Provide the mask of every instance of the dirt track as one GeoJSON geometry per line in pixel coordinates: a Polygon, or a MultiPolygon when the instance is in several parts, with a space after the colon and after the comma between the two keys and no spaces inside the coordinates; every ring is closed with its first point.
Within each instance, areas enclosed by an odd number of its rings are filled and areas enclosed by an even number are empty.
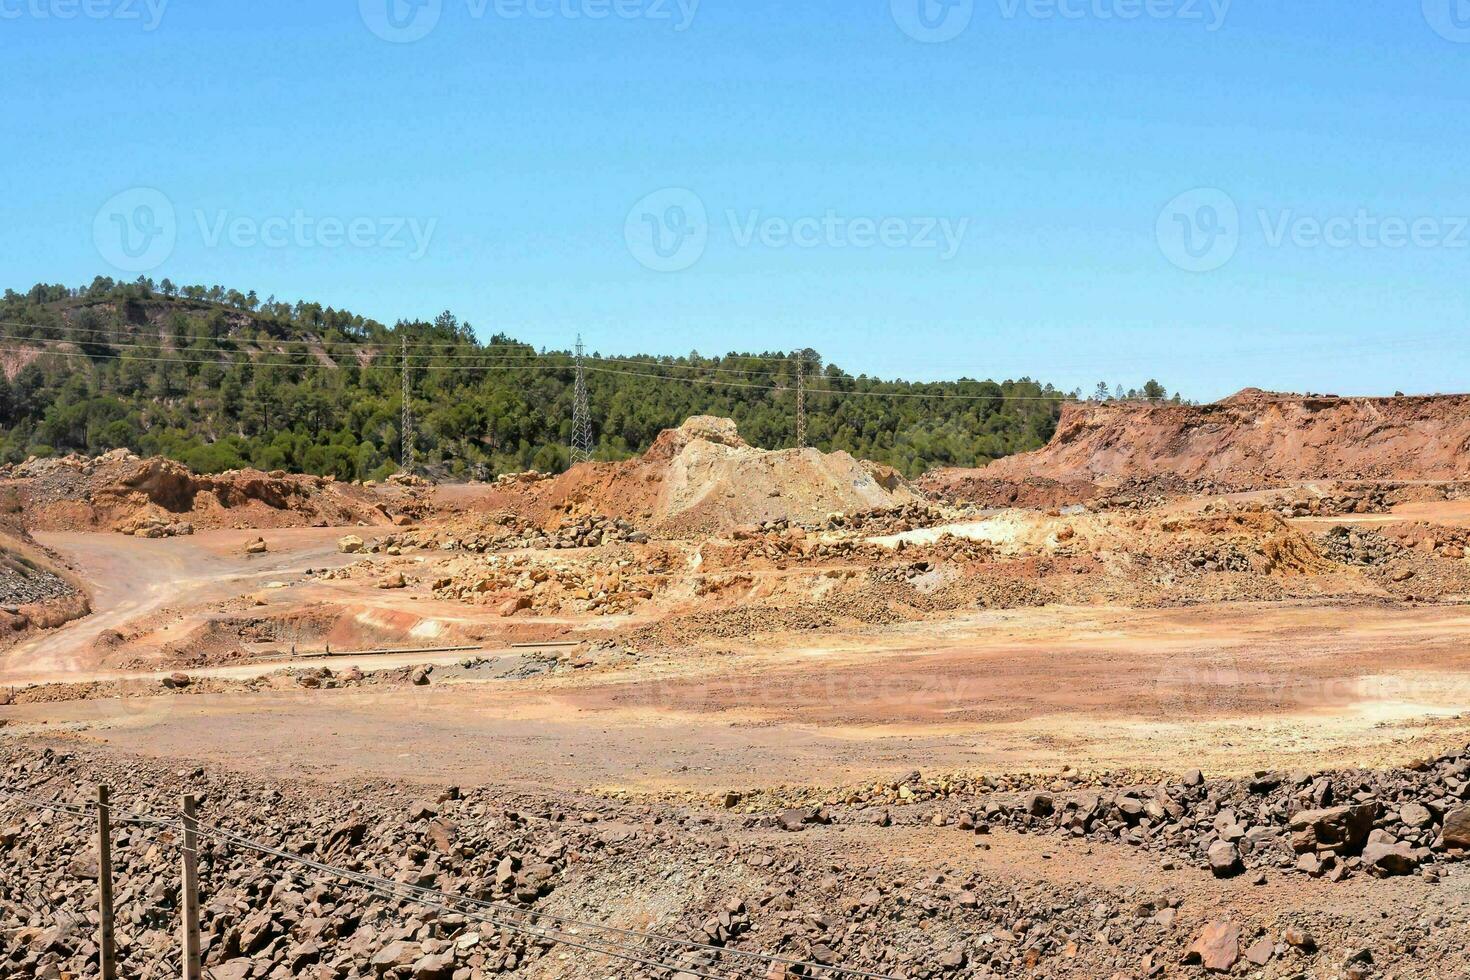
{"type": "MultiPolygon", "coordinates": [[[[26,684],[89,679],[107,673],[99,670],[91,647],[103,632],[150,620],[173,604],[197,605],[239,594],[272,579],[300,573],[308,567],[331,567],[345,562],[335,551],[334,542],[343,531],[328,529],[290,529],[271,532],[278,550],[264,556],[244,556],[243,543],[259,535],[255,531],[205,531],[191,537],[149,540],[104,533],[37,532],[36,539],[71,560],[77,567],[85,569],[92,596],[93,614],[48,634],[37,636],[0,655],[0,684],[26,684]]],[[[160,641],[165,641],[171,624],[158,625],[160,641]]]]}

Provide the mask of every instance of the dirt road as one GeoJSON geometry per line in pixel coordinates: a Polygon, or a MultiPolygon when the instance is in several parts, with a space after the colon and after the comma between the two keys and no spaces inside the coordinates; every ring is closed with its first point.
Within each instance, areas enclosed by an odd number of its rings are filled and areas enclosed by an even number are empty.
{"type": "MultiPolygon", "coordinates": [[[[107,533],[36,533],[35,538],[87,572],[94,613],[50,633],[39,635],[0,655],[0,683],[16,685],[85,679],[99,674],[100,657],[93,645],[105,630],[119,630],[185,602],[192,606],[236,595],[268,580],[302,574],[307,568],[330,568],[356,559],[336,553],[335,542],[342,530],[314,528],[269,531],[273,550],[266,555],[248,556],[243,553],[244,542],[261,535],[259,531],[231,530],[204,531],[194,536],[148,540],[107,533]]],[[[175,625],[161,624],[160,639],[165,641],[175,625]]]]}

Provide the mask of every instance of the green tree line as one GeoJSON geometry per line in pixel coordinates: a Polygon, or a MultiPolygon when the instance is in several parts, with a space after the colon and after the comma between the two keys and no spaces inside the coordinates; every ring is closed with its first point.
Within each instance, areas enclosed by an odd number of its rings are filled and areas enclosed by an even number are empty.
{"type": "MultiPolygon", "coordinates": [[[[67,452],[94,454],[117,448],[172,457],[203,473],[250,466],[367,479],[393,473],[403,450],[400,344],[406,339],[420,468],[446,478],[481,478],[532,468],[555,472],[567,466],[576,364],[570,352],[538,350],[501,332],[481,340],[472,326],[447,311],[431,321],[401,321],[391,326],[321,304],[260,299],[255,292],[150,281],[120,282],[100,277],[85,288],[40,284],[22,294],[8,289],[1,301],[0,456],[9,461],[67,452]]],[[[934,466],[972,466],[1044,444],[1054,431],[1062,402],[1077,396],[1030,379],[910,383],[850,374],[805,351],[808,440],[812,445],[894,465],[909,476],[934,466]]],[[[732,417],[752,445],[780,449],[794,444],[797,358],[786,351],[706,356],[588,355],[587,378],[597,458],[618,460],[645,450],[660,431],[698,414],[732,417]]]]}

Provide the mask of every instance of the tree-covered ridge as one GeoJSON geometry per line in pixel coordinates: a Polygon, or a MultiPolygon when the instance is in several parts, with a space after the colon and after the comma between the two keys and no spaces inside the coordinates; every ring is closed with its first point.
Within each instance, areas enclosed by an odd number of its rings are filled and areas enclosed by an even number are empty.
{"type": "MultiPolygon", "coordinates": [[[[247,466],[376,479],[395,470],[401,451],[400,343],[407,342],[419,458],[424,470],[451,477],[483,477],[530,468],[557,471],[566,465],[572,414],[574,362],[569,351],[538,351],[503,334],[479,341],[471,325],[446,312],[431,322],[401,321],[391,326],[315,303],[284,303],[233,290],[99,279],[85,289],[38,285],[22,295],[8,289],[0,305],[0,352],[7,378],[0,378],[0,455],[7,460],[72,451],[93,454],[120,447],[173,457],[203,473],[247,466]]],[[[912,383],[849,375],[809,350],[806,401],[810,444],[894,465],[909,475],[937,465],[970,466],[1043,445],[1055,428],[1061,402],[1071,396],[1031,380],[912,383]]],[[[751,444],[769,448],[789,447],[795,440],[795,360],[785,351],[715,357],[589,356],[587,378],[598,457],[615,460],[643,451],[660,431],[699,413],[732,417],[751,444]]]]}

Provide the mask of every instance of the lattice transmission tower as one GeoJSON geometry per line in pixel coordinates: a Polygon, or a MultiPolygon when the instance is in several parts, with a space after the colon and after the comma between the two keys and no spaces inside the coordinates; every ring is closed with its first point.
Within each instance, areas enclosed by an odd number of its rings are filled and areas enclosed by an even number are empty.
{"type": "Polygon", "coordinates": [[[572,465],[592,461],[594,446],[584,363],[584,347],[581,336],[578,335],[575,350],[575,379],[572,435],[570,449],[570,460],[572,465]]]}
{"type": "Polygon", "coordinates": [[[806,414],[805,405],[805,350],[795,353],[796,363],[796,444],[798,448],[806,448],[807,442],[806,414]]]}
{"type": "Polygon", "coordinates": [[[416,468],[416,458],[414,422],[411,400],[411,390],[408,355],[407,337],[406,332],[402,338],[402,414],[401,437],[401,467],[404,473],[412,474],[416,468]]]}

